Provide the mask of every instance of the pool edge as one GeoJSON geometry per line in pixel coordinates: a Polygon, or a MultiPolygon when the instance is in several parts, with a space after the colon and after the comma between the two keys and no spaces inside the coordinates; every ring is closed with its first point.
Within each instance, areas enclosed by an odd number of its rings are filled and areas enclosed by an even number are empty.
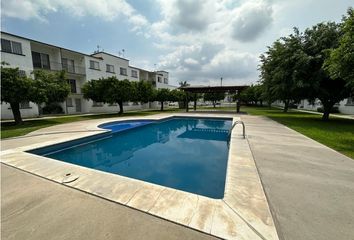
{"type": "MultiPolygon", "coordinates": [[[[26,153],[21,149],[3,154],[2,162],[6,164],[56,182],[94,195],[147,213],[218,237],[236,239],[240,236],[248,236],[252,239],[278,239],[270,211],[254,162],[247,140],[241,138],[240,130],[237,126],[231,133],[230,147],[227,168],[224,197],[221,201],[157,185],[113,174],[100,172],[75,165],[71,165],[65,162],[50,164],[47,158],[26,153]],[[240,198],[232,194],[240,188],[250,188],[246,186],[240,186],[240,182],[234,178],[238,171],[251,170],[250,177],[258,188],[240,198]],[[72,172],[80,176],[78,180],[68,184],[62,183],[64,173],[72,172]],[[185,203],[183,207],[172,210],[163,204],[174,200],[178,202],[181,198],[185,203]],[[254,198],[258,206],[249,206],[245,210],[239,203],[246,200],[250,201],[249,197],[254,198]],[[159,208],[150,205],[143,200],[149,195],[154,201],[154,205],[158,204],[159,208]],[[257,216],[255,207],[264,209],[263,216],[257,216]],[[212,213],[202,219],[203,215],[208,208],[213,208],[212,213]],[[239,229],[234,232],[227,229],[225,223],[239,229]],[[226,223],[222,220],[225,215],[230,220],[226,223]],[[117,198],[118,192],[122,192],[123,196],[117,198]],[[168,193],[164,198],[162,192],[168,193]],[[237,166],[243,166],[243,170],[237,166]]],[[[163,119],[171,117],[185,117],[186,115],[173,114],[159,119],[163,119]]],[[[200,117],[194,114],[189,117],[200,117]]],[[[209,116],[214,119],[219,116],[209,116]]],[[[209,118],[201,114],[202,118],[209,118]]]]}

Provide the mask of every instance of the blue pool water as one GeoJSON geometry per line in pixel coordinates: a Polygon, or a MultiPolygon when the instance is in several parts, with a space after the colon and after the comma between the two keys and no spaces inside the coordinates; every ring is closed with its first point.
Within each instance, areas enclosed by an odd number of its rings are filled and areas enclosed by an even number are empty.
{"type": "MultiPolygon", "coordinates": [[[[120,131],[95,141],[87,140],[68,148],[68,144],[64,147],[60,145],[48,149],[33,150],[32,153],[43,155],[55,159],[99,170],[145,181],[218,199],[223,198],[224,194],[225,179],[228,155],[228,131],[231,126],[231,120],[227,119],[172,118],[161,122],[151,122],[139,125],[128,130],[120,131]]],[[[102,127],[119,130],[121,126],[113,126],[120,123],[104,124],[102,127]]]]}
{"type": "Polygon", "coordinates": [[[111,130],[113,133],[123,131],[129,129],[134,128],[155,122],[152,120],[126,120],[128,121],[114,122],[100,125],[99,127],[111,130]]]}

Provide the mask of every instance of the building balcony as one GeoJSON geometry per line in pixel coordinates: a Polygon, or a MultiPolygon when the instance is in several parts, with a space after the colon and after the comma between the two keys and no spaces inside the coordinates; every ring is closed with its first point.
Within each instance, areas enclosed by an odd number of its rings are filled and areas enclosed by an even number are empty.
{"type": "Polygon", "coordinates": [[[67,65],[62,63],[50,61],[49,63],[34,63],[33,65],[34,69],[40,69],[54,71],[60,71],[64,70],[65,71],[69,74],[86,75],[86,72],[85,67],[76,65],[67,65]]]}

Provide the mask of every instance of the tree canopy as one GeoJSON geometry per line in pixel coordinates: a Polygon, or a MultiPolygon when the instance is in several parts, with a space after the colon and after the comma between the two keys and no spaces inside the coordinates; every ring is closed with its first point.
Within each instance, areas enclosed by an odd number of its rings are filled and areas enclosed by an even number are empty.
{"type": "Polygon", "coordinates": [[[20,102],[34,102],[38,104],[45,103],[59,102],[64,101],[70,92],[70,88],[66,80],[65,73],[61,72],[54,73],[46,71],[40,70],[34,72],[35,80],[29,77],[21,75],[18,68],[5,67],[1,66],[1,102],[5,102],[9,103],[14,116],[15,123],[18,124],[22,123],[22,119],[20,109],[20,102]]]}
{"type": "Polygon", "coordinates": [[[329,55],[325,61],[325,69],[329,71],[331,78],[343,78],[346,82],[346,86],[350,88],[352,94],[354,94],[354,32],[354,8],[349,8],[347,12],[347,16],[344,16],[340,25],[340,29],[342,33],[340,37],[338,47],[330,50],[329,55]]]}
{"type": "Polygon", "coordinates": [[[340,32],[339,25],[333,22],[329,22],[327,23],[321,23],[307,29],[304,33],[303,51],[307,54],[308,60],[309,71],[307,71],[305,78],[308,82],[308,88],[306,88],[306,98],[313,102],[317,98],[320,100],[323,106],[323,120],[328,120],[330,112],[336,102],[342,101],[345,97],[349,97],[349,89],[345,86],[346,84],[344,79],[338,76],[334,76],[334,79],[324,68],[324,62],[330,51],[338,46],[341,33],[340,32]]]}
{"type": "Polygon", "coordinates": [[[119,114],[123,114],[123,103],[132,100],[137,100],[137,97],[132,95],[137,92],[135,91],[134,87],[129,80],[119,80],[114,76],[106,78],[101,78],[98,80],[92,80],[84,84],[82,91],[85,99],[90,99],[96,102],[100,102],[112,104],[117,103],[119,106],[119,114]]]}
{"type": "Polygon", "coordinates": [[[266,54],[261,55],[261,83],[269,87],[267,94],[271,96],[272,99],[277,99],[281,100],[285,103],[284,112],[287,112],[290,101],[298,101],[305,96],[303,95],[304,81],[304,76],[307,69],[308,59],[302,49],[302,45],[300,32],[295,27],[294,34],[290,34],[288,37],[284,37],[274,42],[272,46],[268,48],[266,54]]]}
{"type": "MultiPolygon", "coordinates": [[[[343,17],[343,22],[339,24],[332,22],[323,22],[307,29],[301,34],[297,28],[294,28],[294,33],[276,40],[272,46],[268,47],[268,51],[260,56],[261,63],[259,68],[260,72],[260,98],[269,104],[276,100],[280,100],[284,102],[284,111],[286,112],[290,102],[298,102],[302,99],[308,99],[311,103],[316,99],[320,100],[323,106],[323,120],[328,120],[330,111],[336,103],[340,101],[354,93],[354,43],[354,12],[352,8],[348,8],[348,16],[343,17]]],[[[250,99],[253,94],[252,88],[244,93],[245,98],[250,99]]]]}
{"type": "Polygon", "coordinates": [[[161,107],[160,110],[163,111],[163,104],[165,101],[169,101],[174,98],[173,94],[170,93],[172,92],[168,89],[157,89],[155,94],[155,98],[154,99],[159,102],[160,102],[161,107]]]}
{"type": "Polygon", "coordinates": [[[219,93],[215,92],[213,94],[213,92],[211,93],[204,93],[204,97],[203,95],[204,101],[211,101],[213,104],[214,109],[216,105],[216,102],[224,99],[225,98],[225,94],[223,92],[219,93]]]}

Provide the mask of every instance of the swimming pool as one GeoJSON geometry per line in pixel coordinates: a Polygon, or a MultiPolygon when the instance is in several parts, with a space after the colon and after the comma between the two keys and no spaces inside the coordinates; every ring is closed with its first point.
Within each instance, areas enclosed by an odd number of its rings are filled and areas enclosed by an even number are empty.
{"type": "Polygon", "coordinates": [[[149,124],[154,122],[154,120],[125,120],[127,121],[122,121],[112,122],[104,124],[99,125],[98,127],[111,130],[112,133],[114,133],[142,126],[149,124]]]}
{"type": "Polygon", "coordinates": [[[165,120],[152,121],[123,130],[116,126],[120,122],[101,125],[101,127],[120,130],[112,134],[106,134],[95,139],[91,137],[70,143],[63,144],[30,151],[32,153],[45,156],[54,159],[78,165],[149,182],[156,184],[202,195],[212,198],[220,199],[224,197],[225,180],[228,156],[228,143],[229,137],[228,133],[232,123],[231,119],[207,118],[187,118],[176,117],[165,120]]]}

